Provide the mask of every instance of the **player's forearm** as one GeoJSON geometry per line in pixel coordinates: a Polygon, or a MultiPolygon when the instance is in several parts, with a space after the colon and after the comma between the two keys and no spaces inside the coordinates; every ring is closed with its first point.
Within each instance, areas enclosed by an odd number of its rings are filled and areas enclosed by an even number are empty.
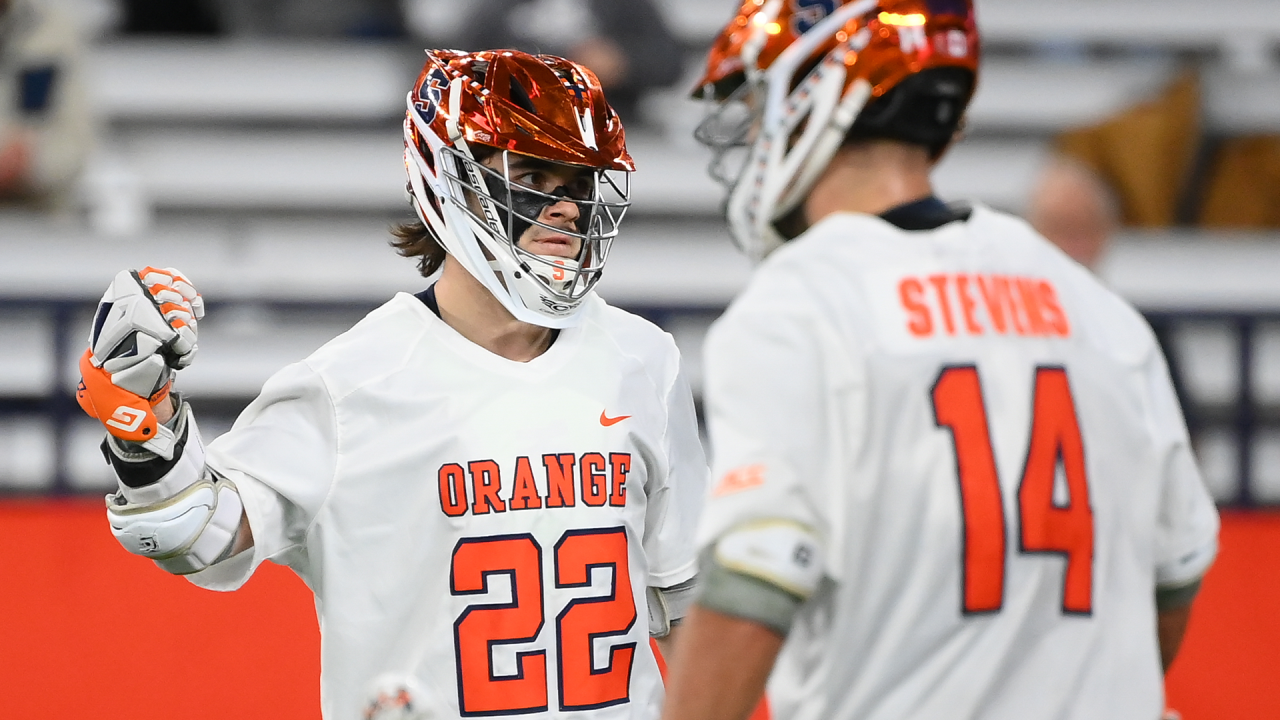
{"type": "Polygon", "coordinates": [[[663,658],[669,665],[672,660],[679,635],[679,625],[673,624],[670,629],[668,635],[661,637],[655,637],[654,639],[663,658]]]}
{"type": "Polygon", "coordinates": [[[251,527],[248,520],[247,513],[242,510],[239,527],[236,534],[232,547],[227,557],[233,557],[253,547],[254,541],[251,527]]]}
{"type": "Polygon", "coordinates": [[[748,717],[759,701],[772,666],[784,640],[783,636],[761,624],[727,615],[695,605],[685,619],[673,654],[668,656],[669,670],[667,692],[663,720],[742,720],[748,717]]]}
{"type": "Polygon", "coordinates": [[[1177,654],[1185,634],[1191,612],[1191,603],[1180,607],[1161,609],[1158,613],[1157,625],[1159,645],[1163,670],[1167,672],[1177,654]]]}
{"type": "Polygon", "coordinates": [[[1167,671],[1176,656],[1182,642],[1190,616],[1191,605],[1199,591],[1201,583],[1198,579],[1191,582],[1168,586],[1157,586],[1155,594],[1156,606],[1158,611],[1157,624],[1158,639],[1163,669],[1167,671]]]}
{"type": "Polygon", "coordinates": [[[177,407],[175,406],[176,398],[170,397],[154,406],[153,411],[159,423],[164,424],[169,423],[176,413],[177,407]]]}

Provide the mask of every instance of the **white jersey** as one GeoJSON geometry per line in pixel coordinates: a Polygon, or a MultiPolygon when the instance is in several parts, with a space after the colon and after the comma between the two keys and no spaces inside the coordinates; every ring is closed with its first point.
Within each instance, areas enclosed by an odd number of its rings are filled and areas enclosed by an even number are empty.
{"type": "Polygon", "coordinates": [[[1162,677],[1156,635],[1155,587],[1189,583],[1203,573],[1216,553],[1217,514],[1202,484],[1160,350],[1139,314],[1019,220],[978,206],[968,220],[911,233],[869,215],[832,215],[769,257],[708,338],[705,361],[714,486],[698,535],[704,547],[733,527],[776,520],[805,526],[817,539],[823,578],[797,617],[766,688],[774,715],[790,719],[1156,720],[1162,711],[1162,677]]]}
{"type": "Polygon", "coordinates": [[[669,587],[690,579],[695,573],[694,534],[707,477],[692,402],[671,337],[649,323],[592,297],[585,304],[581,325],[563,330],[546,353],[527,363],[508,361],[462,338],[413,295],[400,294],[308,358],[275,374],[229,432],[209,445],[208,466],[237,484],[254,536],[254,550],[190,577],[200,586],[224,591],[238,588],[264,559],[290,566],[314,591],[322,635],[322,709],[332,720],[376,717],[376,703],[411,704],[418,717],[440,718],[522,714],[546,718],[655,718],[662,700],[662,683],[650,645],[646,587],[669,587]]]}

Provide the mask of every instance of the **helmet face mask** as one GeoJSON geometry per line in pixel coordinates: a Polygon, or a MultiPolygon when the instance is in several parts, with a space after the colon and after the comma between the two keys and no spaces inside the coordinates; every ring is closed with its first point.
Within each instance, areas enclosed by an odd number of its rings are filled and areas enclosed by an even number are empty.
{"type": "Polygon", "coordinates": [[[629,175],[602,169],[584,169],[574,187],[558,186],[547,192],[522,185],[513,175],[513,164],[523,159],[508,151],[499,151],[491,156],[500,169],[466,156],[457,150],[445,148],[454,157],[453,167],[463,169],[460,173],[445,172],[455,191],[449,197],[482,234],[480,238],[491,257],[490,266],[509,274],[515,283],[534,282],[558,304],[578,304],[600,279],[613,241],[628,207],[629,175]],[[535,228],[570,238],[578,248],[573,258],[536,254],[523,247],[521,242],[527,232],[535,228]],[[560,202],[573,203],[578,213],[572,228],[550,224],[542,219],[543,210],[560,202]]]}
{"type": "Polygon", "coordinates": [[[694,131],[695,140],[710,149],[713,156],[707,170],[713,179],[726,188],[727,193],[731,193],[740,180],[750,155],[750,149],[763,112],[762,83],[757,82],[743,82],[724,100],[716,101],[709,89],[707,93],[708,105],[706,115],[694,131]]]}
{"type": "MultiPolygon", "coordinates": [[[[711,109],[694,136],[713,151],[709,174],[726,188],[725,212],[734,241],[750,257],[758,262],[789,239],[778,226],[794,227],[793,219],[810,191],[865,110],[907,79],[945,67],[976,76],[978,41],[970,0],[840,0],[802,8],[782,0],[746,0],[712,47],[702,85],[704,96],[712,101],[711,109]]],[[[967,94],[956,101],[956,109],[962,113],[974,86],[969,82],[967,94]]]]}
{"type": "Polygon", "coordinates": [[[811,30],[813,34],[784,49],[767,69],[746,72],[744,80],[726,99],[713,105],[713,110],[695,132],[695,138],[712,149],[713,160],[708,173],[726,188],[725,211],[733,241],[753,260],[759,261],[787,241],[775,223],[795,209],[803,200],[839,146],[849,126],[868,99],[870,89],[866,82],[849,83],[845,57],[859,53],[869,38],[865,31],[845,38],[813,64],[811,57],[822,27],[842,28],[862,4],[874,7],[874,0],[866,0],[841,9],[811,30]]]}
{"type": "Polygon", "coordinates": [[[633,170],[620,121],[606,103],[598,82],[589,70],[564,59],[503,50],[469,54],[453,51],[428,51],[428,60],[409,99],[405,127],[405,159],[410,200],[421,220],[449,254],[493,294],[517,320],[555,329],[575,324],[577,311],[600,277],[629,202],[629,172],[633,170]],[[575,252],[542,254],[529,249],[553,235],[558,245],[567,242],[575,252]],[[521,180],[544,169],[557,185],[521,180]],[[576,207],[576,218],[565,205],[576,207]]]}

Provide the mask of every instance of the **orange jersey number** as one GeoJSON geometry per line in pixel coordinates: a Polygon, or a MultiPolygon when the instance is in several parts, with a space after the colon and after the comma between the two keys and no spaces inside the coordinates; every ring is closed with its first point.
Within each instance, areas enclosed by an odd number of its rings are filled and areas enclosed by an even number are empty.
{"type": "MultiPolygon", "coordinates": [[[[491,653],[495,646],[536,641],[545,620],[541,547],[530,534],[463,539],[453,553],[451,591],[455,595],[488,593],[490,576],[507,575],[512,589],[510,603],[468,605],[453,625],[459,680],[459,708],[463,716],[540,712],[548,709],[546,650],[517,653],[517,673],[501,677],[493,671],[491,653]]],[[[594,666],[592,650],[594,638],[626,635],[638,618],[629,575],[626,529],[618,528],[566,531],[554,547],[555,585],[559,588],[590,587],[592,568],[611,569],[611,586],[606,594],[571,599],[556,617],[559,705],[561,711],[583,710],[627,703],[636,642],[625,642],[608,648],[608,663],[600,669],[594,666]]]]}
{"type": "Polygon", "coordinates": [[[567,531],[556,546],[556,587],[561,588],[589,587],[593,568],[612,567],[613,585],[609,595],[572,599],[558,616],[560,705],[562,710],[583,710],[619,704],[627,701],[636,642],[610,646],[608,666],[598,670],[593,668],[592,647],[595,638],[627,634],[634,624],[637,614],[629,579],[627,540],[624,527],[608,529],[567,531]]]}
{"type": "MultiPolygon", "coordinates": [[[[1041,367],[1036,370],[1030,445],[1018,495],[1020,553],[1056,553],[1066,557],[1062,612],[1089,615],[1092,611],[1092,589],[1094,530],[1081,434],[1065,368],[1041,367]],[[1064,505],[1054,501],[1054,484],[1060,461],[1069,496],[1064,505]]],[[[1003,506],[979,375],[975,366],[944,367],[932,391],[936,424],[952,431],[963,514],[963,609],[966,614],[997,612],[1002,604],[1004,589],[1006,534],[1003,506]]]]}
{"type": "Polygon", "coordinates": [[[518,673],[509,677],[497,676],[490,667],[491,646],[530,642],[536,639],[543,625],[541,549],[532,535],[522,534],[461,540],[455,548],[452,565],[451,590],[454,595],[487,593],[491,576],[508,575],[511,583],[511,601],[507,603],[469,605],[454,623],[455,648],[459,672],[459,704],[463,716],[518,712],[544,711],[549,707],[545,650],[517,654],[518,673]]]}

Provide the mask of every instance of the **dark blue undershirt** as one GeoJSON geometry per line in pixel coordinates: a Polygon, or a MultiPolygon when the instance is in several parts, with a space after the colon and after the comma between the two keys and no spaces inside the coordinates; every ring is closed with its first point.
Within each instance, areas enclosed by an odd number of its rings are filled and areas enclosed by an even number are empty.
{"type": "MultiPolygon", "coordinates": [[[[414,295],[438,317],[442,319],[435,290],[435,285],[434,283],[424,290],[414,295]]],[[[548,347],[556,341],[560,332],[560,329],[552,329],[552,335],[548,347]]]]}
{"type": "Polygon", "coordinates": [[[414,295],[429,308],[438,318],[442,318],[436,296],[435,287],[434,283],[424,290],[414,295]]]}
{"type": "Polygon", "coordinates": [[[912,231],[932,230],[951,222],[968,220],[973,209],[961,205],[949,206],[934,195],[925,198],[896,206],[880,214],[880,218],[903,230],[912,231]]]}

